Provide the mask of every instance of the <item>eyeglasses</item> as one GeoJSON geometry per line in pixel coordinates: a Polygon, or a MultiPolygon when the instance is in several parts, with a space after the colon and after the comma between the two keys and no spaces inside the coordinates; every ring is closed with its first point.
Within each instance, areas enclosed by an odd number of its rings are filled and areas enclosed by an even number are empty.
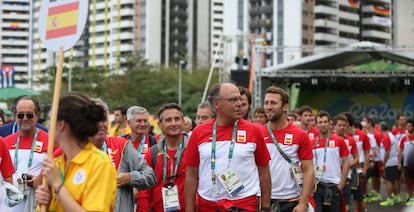
{"type": "Polygon", "coordinates": [[[17,116],[18,119],[23,119],[26,114],[26,116],[28,119],[33,119],[34,118],[34,114],[30,112],[26,113],[18,113],[17,116]]]}
{"type": "Polygon", "coordinates": [[[217,98],[217,100],[225,100],[230,102],[234,104],[235,103],[239,102],[239,101],[241,102],[243,100],[241,96],[240,97],[236,97],[222,98],[218,97],[220,98],[217,98]]]}

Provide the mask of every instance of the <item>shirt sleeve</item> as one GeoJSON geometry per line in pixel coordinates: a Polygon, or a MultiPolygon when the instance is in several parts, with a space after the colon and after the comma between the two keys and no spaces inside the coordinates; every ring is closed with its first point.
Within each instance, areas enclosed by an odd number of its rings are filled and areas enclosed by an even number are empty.
{"type": "Polygon", "coordinates": [[[5,143],[4,142],[3,138],[0,137],[0,159],[1,157],[0,166],[0,170],[3,177],[3,179],[5,179],[12,176],[15,172],[15,171],[10,155],[7,147],[5,143]]]}
{"type": "Polygon", "coordinates": [[[340,149],[340,157],[347,157],[349,155],[349,151],[346,145],[344,140],[342,138],[338,137],[337,138],[338,145],[340,149]]]}
{"type": "Polygon", "coordinates": [[[355,140],[351,138],[349,138],[350,143],[351,147],[352,145],[351,154],[354,155],[358,154],[358,150],[355,140]]]}
{"type": "Polygon", "coordinates": [[[384,149],[387,151],[389,151],[391,147],[391,141],[389,137],[390,136],[385,136],[383,140],[384,149]]]}
{"type": "Polygon", "coordinates": [[[313,159],[312,146],[312,144],[315,145],[315,139],[313,139],[313,142],[310,141],[309,136],[308,137],[305,133],[304,136],[301,136],[301,139],[298,151],[298,155],[301,161],[302,160],[309,160],[313,159]]]}
{"type": "Polygon", "coordinates": [[[124,155],[122,158],[122,162],[124,163],[128,163],[128,164],[130,168],[129,172],[131,179],[130,185],[135,188],[142,189],[146,189],[151,187],[155,185],[156,181],[155,173],[154,172],[147,164],[143,157],[140,155],[138,153],[134,148],[132,144],[128,141],[125,146],[124,151],[124,155]]]}
{"type": "Polygon", "coordinates": [[[255,159],[257,166],[265,166],[269,164],[270,156],[268,150],[261,132],[258,128],[255,128],[256,138],[257,138],[256,143],[255,159]]]}
{"type": "Polygon", "coordinates": [[[362,134],[363,150],[365,151],[369,151],[371,149],[370,140],[367,135],[368,134],[363,133],[365,134],[362,134]]]}
{"type": "Polygon", "coordinates": [[[199,166],[199,160],[198,141],[198,134],[196,129],[195,131],[193,131],[189,139],[188,143],[186,147],[184,156],[183,161],[184,164],[188,166],[197,167],[199,166]]]}
{"type": "MultiPolygon", "coordinates": [[[[136,212],[146,212],[150,211],[151,196],[153,189],[154,188],[148,188],[150,189],[140,190],[138,192],[137,207],[136,212]]],[[[151,150],[145,155],[145,159],[148,165],[155,168],[155,165],[152,164],[152,152],[151,150]]]]}
{"type": "Polygon", "coordinates": [[[407,139],[409,137],[405,136],[401,139],[400,145],[399,146],[402,151],[404,148],[404,143],[407,139]]]}

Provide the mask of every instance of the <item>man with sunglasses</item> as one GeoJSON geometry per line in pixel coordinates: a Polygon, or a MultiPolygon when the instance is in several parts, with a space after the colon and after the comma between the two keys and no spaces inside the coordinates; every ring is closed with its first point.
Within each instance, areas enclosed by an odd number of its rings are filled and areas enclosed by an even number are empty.
{"type": "Polygon", "coordinates": [[[47,155],[48,137],[47,131],[39,130],[36,126],[36,122],[38,121],[40,113],[40,107],[37,101],[33,97],[25,96],[17,100],[14,116],[16,123],[20,130],[4,138],[7,145],[16,172],[13,176],[14,185],[25,195],[25,199],[22,202],[11,209],[12,212],[23,211],[27,208],[33,209],[35,207],[34,202],[34,197],[33,182],[35,177],[39,175],[44,159],[47,155]]]}
{"type": "MultiPolygon", "coordinates": [[[[5,137],[14,133],[18,131],[19,130],[19,126],[17,123],[17,121],[12,121],[14,122],[7,123],[0,127],[0,135],[1,137],[5,137]]],[[[29,96],[24,95],[22,96],[20,96],[15,99],[14,99],[12,107],[13,117],[16,118],[16,107],[17,101],[18,103],[21,98],[27,97],[29,96]]],[[[46,132],[48,132],[48,129],[44,126],[39,123],[36,122],[36,127],[46,132]]],[[[40,116],[40,105],[39,107],[39,118],[40,116]]],[[[38,104],[37,102],[36,100],[36,104],[38,104]]],[[[31,98],[30,96],[29,98],[31,98]]],[[[18,119],[14,119],[16,120],[18,119]]]]}

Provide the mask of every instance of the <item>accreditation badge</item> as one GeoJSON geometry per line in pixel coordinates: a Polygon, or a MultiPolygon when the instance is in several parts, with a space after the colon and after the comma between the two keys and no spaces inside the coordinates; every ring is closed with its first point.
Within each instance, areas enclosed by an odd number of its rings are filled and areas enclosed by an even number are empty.
{"type": "Polygon", "coordinates": [[[148,144],[144,144],[142,148],[141,154],[146,154],[148,151],[148,144]]]}
{"type": "Polygon", "coordinates": [[[228,168],[218,176],[218,178],[221,183],[230,196],[234,196],[239,192],[244,189],[244,185],[243,184],[240,180],[236,174],[232,169],[228,168]]]}
{"type": "Polygon", "coordinates": [[[180,210],[180,205],[179,200],[178,189],[176,185],[169,187],[162,187],[162,199],[163,201],[164,211],[175,211],[180,210]]]}

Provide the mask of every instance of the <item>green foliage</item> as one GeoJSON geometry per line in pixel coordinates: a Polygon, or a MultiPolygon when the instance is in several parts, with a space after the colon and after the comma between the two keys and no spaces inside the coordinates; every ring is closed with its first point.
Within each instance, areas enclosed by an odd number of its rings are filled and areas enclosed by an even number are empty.
{"type": "MultiPolygon", "coordinates": [[[[145,107],[151,114],[156,114],[160,106],[165,103],[178,102],[178,72],[177,68],[166,68],[162,66],[151,65],[145,60],[135,57],[127,58],[128,64],[128,68],[124,73],[119,75],[113,74],[107,74],[106,70],[89,68],[85,69],[73,68],[72,73],[72,91],[83,93],[91,97],[98,97],[103,99],[111,109],[119,105],[125,105],[128,107],[134,105],[139,105],[145,107]]],[[[191,74],[185,69],[182,73],[182,107],[186,115],[194,118],[197,106],[200,103],[209,72],[208,68],[195,68],[191,74]]],[[[52,67],[45,72],[41,82],[50,84],[50,91],[43,91],[39,99],[42,103],[47,102],[51,104],[53,93],[55,73],[56,68],[52,67]]],[[[65,68],[62,80],[61,94],[68,92],[68,69],[65,68]]],[[[215,70],[212,80],[211,85],[217,82],[218,76],[215,70]]]]}

